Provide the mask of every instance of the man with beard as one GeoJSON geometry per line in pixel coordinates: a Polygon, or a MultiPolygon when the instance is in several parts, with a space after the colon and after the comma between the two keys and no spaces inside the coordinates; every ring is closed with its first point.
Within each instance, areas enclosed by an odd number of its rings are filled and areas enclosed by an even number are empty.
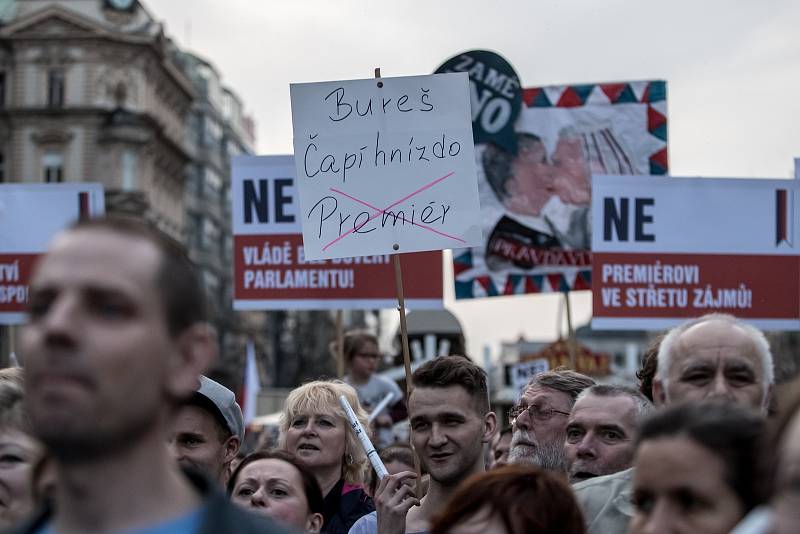
{"type": "Polygon", "coordinates": [[[200,469],[219,483],[222,488],[226,485],[231,463],[238,453],[244,434],[244,428],[242,412],[232,391],[211,379],[201,375],[199,388],[179,409],[173,425],[173,432],[169,442],[172,453],[182,466],[200,469]]]}
{"type": "MultiPolygon", "coordinates": [[[[712,313],[685,322],[670,330],[660,343],[655,364],[656,371],[652,383],[653,402],[657,408],[681,403],[711,401],[735,404],[766,416],[774,380],[773,358],[767,340],[761,331],[731,315],[712,313]]],[[[577,483],[572,487],[583,510],[588,534],[604,534],[610,532],[626,532],[634,510],[632,503],[632,483],[636,469],[630,468],[623,471],[577,483]]]]}
{"type": "MultiPolygon", "coordinates": [[[[374,496],[378,519],[377,531],[382,534],[427,533],[432,515],[439,511],[461,482],[471,475],[485,471],[483,445],[490,441],[496,430],[496,416],[490,411],[485,372],[466,358],[459,356],[443,356],[425,363],[416,370],[412,377],[414,386],[408,405],[411,430],[411,441],[424,469],[430,476],[428,492],[420,501],[414,497],[412,485],[403,483],[414,478],[415,474],[408,471],[386,476],[381,481],[374,496]]],[[[362,532],[356,523],[350,532],[362,532]]]]}
{"type": "Polygon", "coordinates": [[[529,382],[520,398],[519,403],[511,409],[510,414],[513,431],[508,463],[530,463],[545,469],[566,473],[566,456],[564,447],[567,421],[574,403],[581,391],[595,384],[594,380],[587,376],[567,369],[557,369],[536,376],[529,382]]]}
{"type": "Polygon", "coordinates": [[[216,335],[206,321],[205,299],[199,277],[181,246],[145,221],[129,218],[111,217],[82,221],[56,237],[47,253],[39,259],[30,281],[29,318],[21,334],[21,351],[25,358],[27,406],[34,432],[47,447],[57,474],[54,496],[56,506],[14,532],[43,534],[116,533],[137,534],[159,532],[205,534],[285,532],[281,528],[237,508],[205,478],[182,472],[163,443],[179,404],[196,390],[199,377],[217,353],[216,335]]]}
{"type": "Polygon", "coordinates": [[[567,457],[570,482],[574,483],[594,477],[618,472],[629,468],[633,463],[635,434],[641,421],[653,411],[653,404],[638,390],[624,386],[600,384],[586,389],[578,397],[573,407],[567,424],[565,449],[567,457]]]}

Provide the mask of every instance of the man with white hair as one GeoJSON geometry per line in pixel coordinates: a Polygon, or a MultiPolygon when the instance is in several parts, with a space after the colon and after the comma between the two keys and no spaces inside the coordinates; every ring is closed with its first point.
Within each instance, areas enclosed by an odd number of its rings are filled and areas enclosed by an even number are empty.
{"type": "MultiPolygon", "coordinates": [[[[659,347],[657,368],[653,383],[654,404],[657,408],[675,403],[705,401],[729,402],[766,415],[774,380],[773,361],[768,342],[761,331],[730,315],[713,313],[685,322],[669,331],[659,347]]],[[[630,498],[633,473],[631,469],[578,483],[572,487],[583,509],[589,534],[616,532],[627,532],[633,509],[630,498]]]]}
{"type": "Polygon", "coordinates": [[[774,382],[773,360],[767,340],[761,331],[729,315],[714,313],[686,322],[670,331],[663,340],[659,349],[657,370],[653,383],[654,402],[658,407],[676,401],[722,400],[733,402],[766,414],[772,386],[774,382]]]}

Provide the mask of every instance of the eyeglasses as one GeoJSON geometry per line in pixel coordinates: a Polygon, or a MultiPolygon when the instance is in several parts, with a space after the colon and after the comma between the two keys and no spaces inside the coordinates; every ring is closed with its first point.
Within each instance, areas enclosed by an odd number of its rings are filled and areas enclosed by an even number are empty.
{"type": "Polygon", "coordinates": [[[569,416],[569,412],[560,411],[548,406],[533,405],[529,406],[520,404],[512,407],[509,411],[509,418],[512,422],[526,410],[532,419],[539,421],[546,421],[552,418],[555,414],[559,414],[569,416]]]}
{"type": "Polygon", "coordinates": [[[354,355],[357,357],[359,357],[367,359],[376,360],[380,358],[380,355],[376,353],[365,353],[359,352],[354,355]]]}

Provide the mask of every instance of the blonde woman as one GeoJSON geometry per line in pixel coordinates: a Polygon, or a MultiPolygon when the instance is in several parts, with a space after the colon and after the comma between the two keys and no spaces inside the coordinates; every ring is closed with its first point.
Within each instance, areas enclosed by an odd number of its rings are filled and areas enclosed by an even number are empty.
{"type": "Polygon", "coordinates": [[[324,496],[323,526],[321,532],[325,534],[345,534],[357,519],[374,510],[372,501],[365,491],[363,485],[369,465],[364,452],[350,428],[344,412],[339,403],[339,395],[345,395],[363,426],[367,427],[367,414],[360,405],[355,391],[352,387],[340,381],[315,381],[300,386],[291,392],[286,401],[280,424],[280,445],[286,450],[295,455],[313,471],[324,496]]]}

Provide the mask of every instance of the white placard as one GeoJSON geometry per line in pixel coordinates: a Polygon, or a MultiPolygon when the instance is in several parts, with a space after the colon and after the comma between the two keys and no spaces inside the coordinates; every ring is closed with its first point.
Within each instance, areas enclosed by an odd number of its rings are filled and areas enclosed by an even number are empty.
{"type": "Polygon", "coordinates": [[[592,250],[598,252],[740,254],[796,255],[798,251],[794,237],[800,229],[794,206],[798,193],[796,180],[775,179],[701,178],[594,175],[593,179],[592,208],[592,250]],[[786,191],[785,229],[788,239],[776,239],[776,192],[780,190],[786,191]]]}
{"type": "Polygon", "coordinates": [[[481,239],[468,80],[467,73],[298,84],[291,84],[291,95],[298,192],[306,258],[314,260],[362,255],[460,248],[479,244],[481,239]]]}
{"type": "Polygon", "coordinates": [[[687,319],[713,312],[732,314],[762,329],[780,330],[800,328],[800,220],[797,210],[800,200],[800,184],[797,180],[633,177],[625,176],[595,176],[593,182],[592,329],[640,329],[663,330],[687,319]]]}

